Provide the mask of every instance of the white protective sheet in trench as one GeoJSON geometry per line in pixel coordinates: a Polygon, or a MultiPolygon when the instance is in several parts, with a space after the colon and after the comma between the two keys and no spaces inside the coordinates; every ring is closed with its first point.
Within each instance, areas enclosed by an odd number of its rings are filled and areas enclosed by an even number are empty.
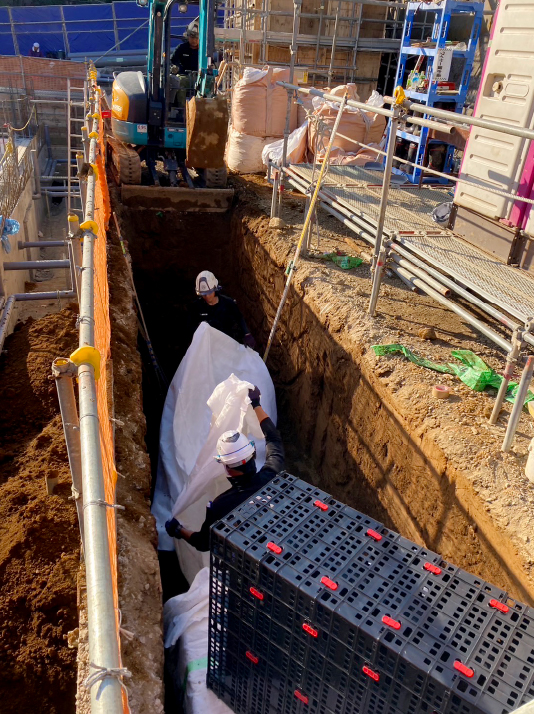
{"type": "Polygon", "coordinates": [[[185,576],[190,584],[200,569],[209,565],[209,554],[198,552],[184,541],[171,539],[166,532],[163,524],[173,515],[186,527],[194,531],[199,530],[204,520],[207,503],[230,486],[223,467],[215,459],[217,439],[228,429],[238,429],[255,441],[257,452],[257,465],[260,469],[265,459],[265,443],[261,429],[248,397],[248,389],[255,385],[260,388],[262,405],[275,424],[277,419],[274,387],[268,371],[259,354],[203,322],[196,331],[191,344],[178,369],[169,389],[163,411],[160,430],[160,453],[152,513],[156,519],[160,550],[176,550],[185,576]]]}

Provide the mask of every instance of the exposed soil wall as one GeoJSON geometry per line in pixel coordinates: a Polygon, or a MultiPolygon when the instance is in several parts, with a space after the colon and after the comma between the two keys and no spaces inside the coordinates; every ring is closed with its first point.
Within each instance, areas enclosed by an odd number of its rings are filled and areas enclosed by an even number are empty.
{"type": "MultiPolygon", "coordinates": [[[[378,316],[373,320],[366,315],[370,288],[368,265],[349,273],[315,260],[301,261],[268,363],[278,391],[282,434],[301,451],[295,467],[303,466],[302,474],[351,505],[385,522],[402,534],[442,554],[444,558],[504,588],[521,600],[534,603],[533,554],[530,540],[534,488],[522,473],[532,427],[525,414],[511,455],[500,453],[505,421],[491,428],[486,421],[493,398],[473,392],[463,384],[402,362],[399,358],[377,359],[369,348],[372,343],[400,342],[427,355],[431,345],[417,336],[422,326],[437,325],[439,337],[429,356],[440,361],[449,361],[451,348],[473,349],[497,370],[503,368],[503,355],[452,314],[427,298],[416,297],[397,282],[382,288],[378,316]],[[455,396],[445,404],[430,398],[432,384],[449,379],[455,396]]],[[[232,214],[232,250],[238,261],[235,277],[242,288],[239,300],[257,337],[265,344],[285,282],[284,271],[299,235],[298,230],[272,231],[264,212],[254,208],[259,190],[245,181],[240,184],[241,207],[232,214]]],[[[286,218],[300,224],[302,207],[298,203],[286,218]]]]}
{"type": "Polygon", "coordinates": [[[67,634],[78,626],[76,584],[80,561],[77,517],[71,494],[71,480],[54,382],[49,380],[53,358],[68,355],[77,347],[76,312],[75,307],[38,319],[19,323],[5,344],[6,353],[0,360],[0,525],[0,710],[5,714],[33,711],[37,714],[68,714],[75,709],[76,650],[68,647],[67,634]],[[45,478],[58,476],[59,481],[53,496],[47,495],[45,478]]]}
{"type": "Polygon", "coordinates": [[[129,703],[132,714],[161,714],[163,710],[163,666],[162,595],[156,549],[157,539],[150,507],[151,471],[145,444],[146,421],[142,408],[142,373],[141,356],[136,348],[138,325],[131,284],[122,251],[116,234],[111,231],[108,243],[108,268],[110,292],[111,347],[115,428],[115,450],[118,475],[116,501],[126,508],[117,512],[119,603],[122,619],[121,651],[124,665],[133,675],[128,681],[129,703]]]}

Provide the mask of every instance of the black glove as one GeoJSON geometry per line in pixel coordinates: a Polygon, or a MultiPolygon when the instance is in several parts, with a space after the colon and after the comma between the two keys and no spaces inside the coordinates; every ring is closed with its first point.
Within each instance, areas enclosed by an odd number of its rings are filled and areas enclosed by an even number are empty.
{"type": "Polygon", "coordinates": [[[243,344],[248,347],[252,349],[256,346],[256,342],[254,338],[251,333],[247,333],[244,337],[243,340],[243,344]]]}
{"type": "Polygon", "coordinates": [[[178,539],[182,539],[181,531],[182,525],[177,519],[173,518],[165,522],[165,528],[169,536],[178,539]]]}
{"type": "Polygon", "coordinates": [[[248,395],[251,401],[252,407],[255,408],[259,406],[260,406],[260,398],[261,394],[260,389],[256,386],[255,385],[254,389],[249,389],[248,395]]]}

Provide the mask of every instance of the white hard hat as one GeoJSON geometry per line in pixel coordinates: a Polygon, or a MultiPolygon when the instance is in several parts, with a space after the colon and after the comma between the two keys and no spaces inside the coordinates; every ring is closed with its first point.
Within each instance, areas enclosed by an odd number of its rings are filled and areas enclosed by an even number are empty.
{"type": "Polygon", "coordinates": [[[197,17],[196,19],[190,22],[186,30],[185,35],[188,37],[198,37],[199,35],[199,20],[197,17]]]}
{"type": "Polygon", "coordinates": [[[208,271],[203,271],[197,275],[196,282],[196,293],[199,295],[205,295],[215,291],[218,286],[218,281],[212,272],[208,271]]]}
{"type": "Polygon", "coordinates": [[[218,462],[230,467],[235,467],[242,466],[255,456],[255,446],[254,442],[249,440],[246,436],[238,431],[232,430],[224,433],[219,439],[217,445],[217,456],[215,457],[218,462]]]}
{"type": "Polygon", "coordinates": [[[35,49],[39,49],[40,46],[39,43],[35,42],[33,45],[34,50],[35,49]]]}

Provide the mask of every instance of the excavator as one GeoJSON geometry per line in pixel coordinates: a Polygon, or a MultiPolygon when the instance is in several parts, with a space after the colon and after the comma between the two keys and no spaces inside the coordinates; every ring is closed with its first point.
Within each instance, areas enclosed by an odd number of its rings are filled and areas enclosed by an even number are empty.
{"type": "Polygon", "coordinates": [[[228,110],[226,98],[217,92],[217,70],[212,60],[214,53],[214,32],[217,8],[216,0],[199,0],[199,17],[195,22],[199,36],[198,71],[179,75],[177,68],[171,66],[171,10],[177,0],[137,0],[138,5],[149,8],[149,32],[146,78],[142,72],[126,71],[115,75],[112,89],[111,134],[107,138],[110,163],[115,180],[129,198],[150,205],[150,197],[166,195],[171,205],[178,208],[183,198],[179,192],[185,192],[186,210],[222,210],[229,205],[233,191],[226,189],[227,171],[223,160],[228,128],[228,110]],[[162,162],[171,188],[160,186],[160,175],[155,164],[162,162]],[[141,163],[144,159],[148,170],[148,181],[153,187],[141,186],[141,163]],[[179,189],[180,179],[186,187],[179,189]]]}

